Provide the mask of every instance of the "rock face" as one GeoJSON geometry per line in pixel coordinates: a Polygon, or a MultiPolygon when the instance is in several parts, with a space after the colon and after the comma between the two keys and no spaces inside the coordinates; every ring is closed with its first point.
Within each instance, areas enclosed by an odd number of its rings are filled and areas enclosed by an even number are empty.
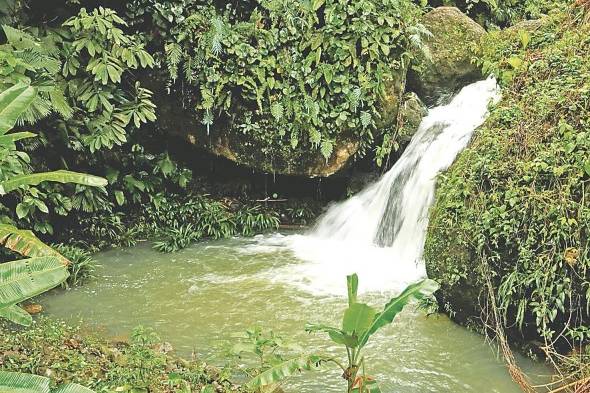
{"type": "Polygon", "coordinates": [[[473,54],[471,46],[478,43],[485,32],[482,27],[455,7],[439,7],[424,15],[422,23],[433,35],[426,39],[426,45],[430,53],[430,60],[422,54],[417,55],[424,70],[420,75],[413,71],[409,73],[408,86],[413,90],[429,105],[440,102],[457,91],[461,87],[482,77],[481,71],[471,61],[473,54]]]}
{"type": "MultiPolygon", "coordinates": [[[[227,120],[225,125],[220,122],[213,125],[208,135],[206,129],[198,120],[188,104],[186,109],[175,94],[166,94],[163,84],[153,82],[164,78],[154,76],[146,80],[145,84],[152,90],[161,93],[153,95],[157,106],[157,127],[170,135],[186,141],[192,145],[234,162],[262,172],[309,177],[328,177],[344,169],[360,148],[360,139],[353,134],[344,132],[334,145],[331,157],[326,161],[318,149],[303,148],[299,147],[294,149],[283,143],[263,144],[247,134],[231,129],[231,120],[227,120]]],[[[415,94],[400,94],[401,84],[393,83],[387,87],[387,93],[381,106],[382,120],[378,127],[397,127],[398,123],[401,127],[398,133],[400,145],[409,142],[426,111],[425,106],[415,94]],[[402,104],[398,104],[401,96],[402,104]],[[398,118],[398,110],[402,111],[398,118]]]]}
{"type": "MultiPolygon", "coordinates": [[[[337,172],[345,166],[353,155],[357,152],[360,145],[359,141],[353,138],[345,138],[338,140],[334,146],[332,154],[327,162],[317,148],[312,151],[300,149],[292,149],[286,148],[282,151],[265,153],[258,142],[246,135],[233,132],[223,132],[210,139],[204,146],[213,153],[226,158],[239,164],[253,168],[263,172],[311,177],[327,177],[337,172]]],[[[189,135],[189,140],[197,141],[189,135]]]]}

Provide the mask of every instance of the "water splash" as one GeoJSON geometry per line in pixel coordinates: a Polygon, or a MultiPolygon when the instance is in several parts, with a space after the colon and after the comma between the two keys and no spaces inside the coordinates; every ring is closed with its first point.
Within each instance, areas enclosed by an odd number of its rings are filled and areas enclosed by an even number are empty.
{"type": "Polygon", "coordinates": [[[345,289],[343,284],[345,275],[358,272],[361,278],[361,290],[368,292],[398,291],[409,283],[426,276],[422,255],[428,222],[428,212],[433,202],[437,175],[450,166],[460,151],[466,147],[474,131],[485,119],[489,103],[499,98],[499,90],[495,80],[490,78],[470,85],[462,89],[449,104],[433,108],[423,120],[417,132],[399,160],[381,179],[350,199],[332,206],[319,220],[315,228],[309,234],[289,237],[289,244],[297,256],[305,262],[299,265],[288,267],[285,273],[289,280],[315,293],[343,294],[345,289]]]}

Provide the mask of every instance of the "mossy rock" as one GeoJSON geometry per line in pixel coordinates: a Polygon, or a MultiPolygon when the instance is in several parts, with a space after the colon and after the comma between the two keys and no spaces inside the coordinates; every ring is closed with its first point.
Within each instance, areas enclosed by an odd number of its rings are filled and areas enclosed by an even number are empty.
{"type": "Polygon", "coordinates": [[[473,51],[472,46],[477,44],[486,32],[481,26],[455,7],[438,7],[424,15],[422,22],[427,29],[431,32],[432,36],[425,39],[426,45],[430,54],[430,58],[425,57],[422,53],[418,54],[418,62],[424,70],[419,74],[413,71],[409,73],[408,83],[410,88],[417,92],[420,97],[429,105],[434,104],[450,96],[463,86],[469,83],[482,78],[481,69],[472,63],[473,51]]]}
{"type": "Polygon", "coordinates": [[[554,14],[530,31],[524,40],[515,28],[493,33],[483,39],[482,60],[499,75],[503,85],[501,101],[491,109],[488,119],[476,132],[470,146],[462,152],[447,172],[439,177],[436,197],[431,213],[424,254],[428,275],[442,284],[437,295],[444,310],[459,322],[485,327],[491,312],[488,289],[490,285],[508,336],[514,341],[554,341],[557,350],[569,351],[571,347],[589,342],[590,336],[583,334],[590,323],[590,273],[590,201],[586,191],[590,185],[590,137],[588,139],[590,59],[587,55],[590,50],[590,22],[569,14],[554,14]]]}
{"type": "MultiPolygon", "coordinates": [[[[220,119],[208,130],[196,117],[189,103],[183,103],[183,99],[190,103],[190,98],[182,97],[179,92],[166,93],[165,75],[154,74],[144,78],[144,84],[156,92],[153,99],[157,105],[157,119],[156,126],[166,134],[185,141],[196,147],[261,172],[308,177],[329,177],[348,167],[361,145],[361,137],[352,130],[343,130],[333,146],[333,152],[327,161],[317,146],[303,145],[292,147],[287,139],[269,131],[268,135],[272,136],[272,140],[260,141],[250,134],[234,129],[232,118],[220,119]]],[[[402,127],[399,134],[401,144],[407,143],[417,128],[426,111],[425,107],[415,94],[400,94],[402,74],[388,84],[381,105],[381,120],[378,128],[396,127],[399,119],[402,127]],[[397,113],[401,109],[402,113],[398,120],[397,113]],[[400,107],[399,97],[403,99],[400,107]]],[[[244,113],[247,109],[236,109],[244,113]]]]}

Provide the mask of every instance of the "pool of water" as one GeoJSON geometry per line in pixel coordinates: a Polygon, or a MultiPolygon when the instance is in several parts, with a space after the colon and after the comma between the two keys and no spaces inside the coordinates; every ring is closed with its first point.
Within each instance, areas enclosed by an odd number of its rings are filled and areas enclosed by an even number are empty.
{"type": "MultiPolygon", "coordinates": [[[[67,291],[57,290],[43,296],[40,301],[50,315],[74,321],[83,320],[112,336],[125,336],[137,325],[150,326],[182,356],[193,352],[214,363],[222,364],[224,351],[235,341],[234,335],[254,326],[262,326],[301,346],[304,351],[342,354],[324,336],[304,333],[305,322],[317,322],[338,325],[346,303],[345,296],[308,290],[302,263],[281,240],[279,235],[246,239],[234,239],[204,242],[177,253],[163,254],[152,250],[150,244],[145,243],[133,248],[112,250],[96,255],[99,265],[95,279],[84,286],[67,291]]],[[[407,309],[393,323],[374,336],[366,349],[369,374],[376,376],[384,392],[495,392],[502,393],[519,392],[493,349],[485,343],[482,337],[456,325],[443,315],[428,317],[418,311],[407,309]]],[[[285,388],[285,392],[343,392],[344,383],[337,371],[324,370],[294,378],[285,388]]],[[[362,301],[381,308],[391,294],[365,291],[361,296],[362,301]]],[[[519,357],[520,366],[534,378],[547,373],[545,367],[519,357]]],[[[332,278],[342,282],[342,294],[346,292],[345,276],[336,269],[332,278]]],[[[358,268],[361,290],[363,285],[363,261],[359,261],[358,268]]]]}

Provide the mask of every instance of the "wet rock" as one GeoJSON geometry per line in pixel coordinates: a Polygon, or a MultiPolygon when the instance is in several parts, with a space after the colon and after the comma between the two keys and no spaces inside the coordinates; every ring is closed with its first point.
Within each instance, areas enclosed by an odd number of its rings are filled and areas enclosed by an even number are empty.
{"type": "Polygon", "coordinates": [[[433,35],[424,40],[430,54],[429,58],[421,53],[417,54],[419,64],[424,68],[421,74],[411,71],[408,75],[408,85],[414,91],[429,105],[433,105],[443,101],[465,85],[482,78],[482,74],[479,68],[471,62],[473,55],[472,46],[478,44],[485,31],[481,26],[455,7],[438,7],[424,15],[422,23],[433,35]]]}
{"type": "Polygon", "coordinates": [[[28,304],[22,307],[28,313],[31,315],[35,315],[40,313],[43,311],[43,307],[39,304],[28,304]]]}
{"type": "Polygon", "coordinates": [[[427,115],[428,111],[425,105],[415,93],[411,92],[404,95],[404,100],[400,109],[400,115],[399,117],[400,121],[398,133],[398,140],[400,144],[408,144],[420,126],[422,119],[427,115]]]}
{"type": "Polygon", "coordinates": [[[155,349],[157,352],[161,353],[166,354],[173,351],[173,346],[168,342],[164,342],[159,344],[158,344],[155,349]]]}

